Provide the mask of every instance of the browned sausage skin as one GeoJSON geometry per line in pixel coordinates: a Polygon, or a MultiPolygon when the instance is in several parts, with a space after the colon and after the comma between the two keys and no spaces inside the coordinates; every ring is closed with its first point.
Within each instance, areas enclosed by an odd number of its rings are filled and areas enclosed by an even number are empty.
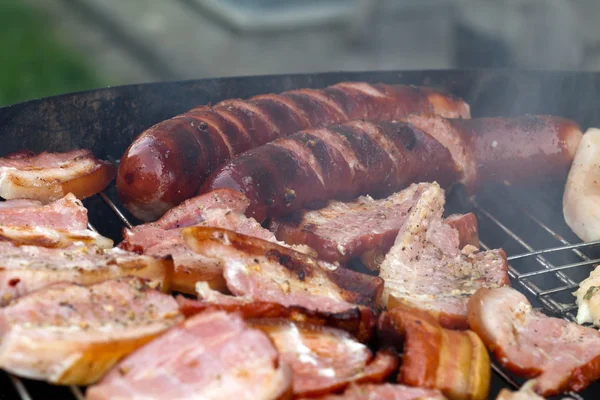
{"type": "Polygon", "coordinates": [[[387,195],[412,183],[438,181],[444,188],[457,181],[465,184],[471,192],[483,182],[558,178],[567,174],[582,134],[576,123],[559,117],[543,116],[529,116],[512,118],[446,119],[437,115],[420,114],[407,117],[408,122],[378,122],[352,121],[336,126],[300,132],[253,149],[236,158],[213,174],[200,189],[201,194],[217,188],[232,188],[243,192],[250,200],[251,204],[246,213],[260,221],[269,216],[280,216],[333,199],[344,200],[367,194],[378,197],[387,195]]]}
{"type": "Polygon", "coordinates": [[[446,186],[461,178],[457,167],[449,151],[429,135],[407,123],[401,122],[381,122],[351,121],[341,125],[300,132],[253,149],[239,156],[214,173],[200,189],[200,193],[226,187],[238,190],[245,194],[251,202],[246,214],[262,222],[267,216],[281,216],[303,208],[309,208],[320,205],[330,199],[348,200],[363,194],[370,194],[377,197],[388,195],[414,182],[437,181],[446,186]]]}
{"type": "Polygon", "coordinates": [[[142,133],[129,147],[121,160],[117,178],[117,187],[120,198],[126,207],[138,218],[144,221],[155,220],[169,209],[195,194],[208,175],[232,157],[254,147],[301,130],[338,124],[355,119],[390,120],[402,118],[411,113],[433,113],[453,118],[470,118],[469,106],[461,99],[427,88],[409,86],[345,82],[321,90],[313,89],[300,89],[279,94],[268,94],[256,96],[248,100],[233,99],[224,101],[213,106],[200,106],[188,112],[157,124],[142,133]]]}

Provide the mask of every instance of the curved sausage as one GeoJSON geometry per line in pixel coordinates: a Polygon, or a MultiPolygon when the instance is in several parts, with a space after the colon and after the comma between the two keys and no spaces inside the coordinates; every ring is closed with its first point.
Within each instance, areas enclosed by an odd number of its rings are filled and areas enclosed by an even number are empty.
{"type": "Polygon", "coordinates": [[[577,123],[562,118],[549,116],[528,116],[512,118],[445,119],[439,115],[421,115],[406,117],[407,122],[373,122],[353,121],[332,127],[300,132],[246,152],[215,172],[200,189],[201,193],[220,188],[230,188],[243,192],[252,202],[246,213],[261,221],[268,216],[282,216],[302,208],[312,208],[332,199],[345,200],[366,194],[376,197],[385,196],[412,183],[437,181],[444,188],[455,182],[461,182],[472,192],[480,184],[490,181],[502,181],[558,179],[567,174],[582,135],[577,123]]]}
{"type": "Polygon", "coordinates": [[[559,117],[540,115],[529,115],[511,118],[502,117],[476,118],[468,120],[448,119],[435,115],[412,115],[405,119],[434,137],[450,150],[463,175],[462,182],[472,194],[478,185],[488,182],[512,182],[534,180],[558,180],[566,178],[581,139],[583,135],[578,125],[573,121],[559,117]]]}
{"type": "Polygon", "coordinates": [[[245,213],[261,222],[268,216],[281,216],[303,208],[311,208],[331,199],[348,200],[367,193],[376,197],[388,195],[414,182],[430,182],[436,180],[445,187],[461,177],[449,151],[429,135],[405,122],[380,122],[352,121],[335,127],[303,131],[271,142],[242,154],[213,174],[199,191],[205,193],[218,188],[231,188],[246,194],[251,204],[245,213]]]}
{"type": "Polygon", "coordinates": [[[208,175],[232,157],[254,147],[301,130],[339,124],[353,119],[394,120],[412,113],[433,113],[455,118],[468,118],[470,114],[469,106],[461,99],[427,88],[409,86],[344,82],[321,90],[311,89],[292,90],[279,95],[271,94],[260,95],[247,100],[233,99],[224,101],[213,106],[201,106],[168,120],[158,123],[141,134],[129,147],[121,160],[117,178],[117,188],[121,201],[136,217],[144,221],[155,220],[167,210],[194,195],[208,175]]]}

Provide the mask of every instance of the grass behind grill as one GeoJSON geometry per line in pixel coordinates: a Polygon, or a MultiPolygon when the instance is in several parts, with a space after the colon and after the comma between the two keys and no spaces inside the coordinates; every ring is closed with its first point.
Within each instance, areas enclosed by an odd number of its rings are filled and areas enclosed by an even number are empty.
{"type": "Polygon", "coordinates": [[[48,20],[43,14],[33,9],[21,0],[1,0],[0,8],[0,106],[6,105],[30,99],[102,86],[100,80],[85,63],[84,59],[70,50],[59,41],[48,20]]]}

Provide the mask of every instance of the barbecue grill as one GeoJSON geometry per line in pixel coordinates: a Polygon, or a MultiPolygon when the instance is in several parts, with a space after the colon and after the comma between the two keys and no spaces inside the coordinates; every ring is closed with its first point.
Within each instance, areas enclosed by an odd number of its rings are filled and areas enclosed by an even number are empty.
{"type": "MultiPolygon", "coordinates": [[[[458,70],[446,71],[369,72],[230,78],[125,86],[57,96],[0,108],[0,137],[2,141],[2,154],[23,149],[38,151],[63,151],[75,148],[91,148],[97,156],[117,163],[127,146],[139,133],[153,124],[201,104],[212,103],[231,97],[242,97],[303,87],[322,87],[342,81],[363,81],[427,85],[442,89],[464,98],[471,106],[473,116],[512,116],[526,114],[552,114],[574,119],[585,129],[590,126],[600,126],[600,74],[588,73],[489,70],[458,70]]],[[[533,305],[552,315],[574,321],[577,310],[572,293],[600,260],[599,242],[582,244],[564,223],[561,202],[565,177],[558,177],[556,182],[534,183],[518,187],[505,184],[482,187],[474,199],[468,199],[459,188],[448,195],[447,213],[474,211],[478,218],[482,248],[504,248],[509,258],[512,285],[528,296],[533,305]]],[[[121,228],[139,223],[119,204],[114,184],[102,193],[83,201],[89,211],[90,227],[119,242],[121,228]]],[[[84,399],[84,389],[76,387],[57,387],[0,373],[0,399],[76,398],[84,399]]],[[[524,382],[494,365],[490,399],[503,387],[517,388],[524,382]]],[[[581,394],[567,393],[561,398],[592,399],[600,397],[600,383],[596,382],[581,394]]]]}

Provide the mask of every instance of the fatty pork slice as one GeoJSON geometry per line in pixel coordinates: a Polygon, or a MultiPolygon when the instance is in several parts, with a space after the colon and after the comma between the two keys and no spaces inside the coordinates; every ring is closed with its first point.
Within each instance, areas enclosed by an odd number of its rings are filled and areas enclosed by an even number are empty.
{"type": "Polygon", "coordinates": [[[600,376],[600,334],[597,330],[580,326],[562,319],[552,318],[533,310],[531,305],[525,296],[517,291],[508,287],[493,289],[480,289],[469,301],[469,324],[504,367],[518,375],[527,378],[536,378],[534,391],[546,398],[569,390],[581,391],[600,376]]]}
{"type": "Polygon", "coordinates": [[[394,384],[386,383],[384,384],[351,384],[343,394],[333,395],[328,395],[317,398],[320,400],[410,400],[447,400],[438,390],[417,388],[399,384],[394,384]]]}
{"type": "Polygon", "coordinates": [[[133,228],[124,230],[124,241],[118,246],[123,249],[157,257],[172,256],[174,264],[173,290],[194,295],[195,283],[199,281],[205,281],[214,289],[225,290],[225,284],[222,267],[217,258],[211,257],[191,251],[185,244],[181,235],[181,231],[184,227],[193,226],[201,226],[218,227],[275,242],[276,238],[271,232],[264,228],[255,219],[246,217],[244,213],[249,204],[247,198],[239,192],[229,189],[220,189],[192,198],[172,209],[156,222],[140,225],[133,228]]]}
{"type": "Polygon", "coordinates": [[[122,399],[158,399],[265,400],[286,399],[291,397],[292,373],[291,368],[280,357],[272,342],[264,332],[248,326],[240,316],[219,311],[200,313],[189,319],[131,355],[110,371],[99,384],[88,388],[86,395],[87,400],[122,399]]]}
{"type": "Polygon", "coordinates": [[[34,246],[19,246],[6,242],[0,242],[0,306],[6,305],[12,300],[57,282],[68,282],[85,285],[90,285],[106,280],[126,276],[136,276],[148,280],[148,285],[162,291],[169,291],[172,272],[172,262],[167,259],[162,259],[146,256],[142,256],[119,249],[104,250],[93,246],[80,245],[65,249],[53,249],[34,246]]]}
{"type": "Polygon", "coordinates": [[[404,304],[428,311],[437,317],[442,325],[449,328],[468,328],[467,319],[467,302],[469,297],[481,287],[498,287],[509,284],[507,259],[503,250],[493,250],[482,252],[476,252],[473,247],[467,246],[461,251],[459,247],[458,231],[446,224],[442,223],[442,217],[444,202],[444,192],[435,182],[425,190],[411,211],[400,231],[393,246],[381,266],[379,275],[385,282],[382,303],[390,309],[399,304],[404,304]]]}
{"type": "MultiPolygon", "coordinates": [[[[370,270],[377,270],[392,245],[407,217],[421,195],[432,184],[426,183],[411,185],[406,189],[379,200],[375,200],[368,196],[363,196],[352,202],[330,201],[324,208],[297,212],[288,217],[272,220],[271,227],[277,238],[287,243],[308,245],[316,251],[320,259],[330,262],[344,264],[357,256],[370,270]]],[[[462,247],[468,244],[479,247],[476,217],[472,214],[450,216],[444,222],[455,228],[459,233],[459,241],[462,247]]]]}
{"type": "Polygon", "coordinates": [[[391,346],[403,351],[402,362],[397,379],[399,383],[422,388],[438,389],[451,400],[483,400],[488,398],[491,375],[490,359],[484,344],[475,332],[446,329],[441,326],[432,315],[425,311],[401,305],[392,310],[382,313],[378,324],[379,342],[384,346],[391,346]]]}
{"type": "Polygon", "coordinates": [[[60,153],[51,153],[45,152],[37,154],[27,151],[23,151],[7,155],[0,159],[0,197],[7,199],[26,199],[37,200],[43,203],[48,203],[61,198],[69,193],[73,193],[78,198],[85,198],[104,190],[117,173],[113,164],[105,161],[96,159],[90,150],[81,149],[60,153]]]}
{"type": "Polygon", "coordinates": [[[343,313],[356,308],[358,304],[372,308],[381,295],[382,285],[381,279],[338,267],[316,259],[277,244],[218,228],[191,227],[183,230],[182,235],[187,245],[194,251],[212,257],[218,258],[222,264],[227,287],[235,296],[245,296],[255,301],[274,302],[286,306],[300,306],[310,310],[328,313],[343,313]]]}
{"type": "Polygon", "coordinates": [[[352,308],[344,312],[335,313],[315,311],[299,306],[285,306],[275,302],[261,301],[256,301],[246,296],[236,296],[226,295],[213,290],[204,282],[198,282],[196,288],[198,295],[198,300],[189,299],[180,295],[176,297],[182,313],[187,317],[209,310],[219,310],[238,313],[245,319],[277,318],[297,322],[309,323],[315,326],[327,326],[347,331],[361,342],[368,342],[372,336],[376,322],[376,317],[372,311],[365,307],[352,308]]]}
{"type": "Polygon", "coordinates": [[[87,287],[74,284],[61,283],[50,286],[21,298],[0,309],[0,368],[22,377],[47,381],[56,384],[88,385],[98,380],[119,360],[183,319],[174,298],[149,288],[140,278],[124,278],[119,280],[110,280],[87,287]]]}
{"type": "Polygon", "coordinates": [[[64,197],[49,204],[45,205],[33,200],[10,200],[0,203],[0,240],[22,245],[31,245],[62,248],[68,247],[75,243],[85,243],[108,249],[113,246],[113,241],[87,228],[88,221],[87,211],[81,202],[73,194],[69,193],[64,197]]]}
{"type": "Polygon", "coordinates": [[[398,358],[390,352],[380,351],[374,356],[367,346],[360,343],[345,331],[333,328],[320,327],[309,324],[278,319],[251,320],[251,326],[258,328],[266,332],[273,341],[284,363],[290,364],[293,370],[293,391],[295,396],[316,396],[341,390],[352,382],[383,382],[398,366],[398,358]]]}

